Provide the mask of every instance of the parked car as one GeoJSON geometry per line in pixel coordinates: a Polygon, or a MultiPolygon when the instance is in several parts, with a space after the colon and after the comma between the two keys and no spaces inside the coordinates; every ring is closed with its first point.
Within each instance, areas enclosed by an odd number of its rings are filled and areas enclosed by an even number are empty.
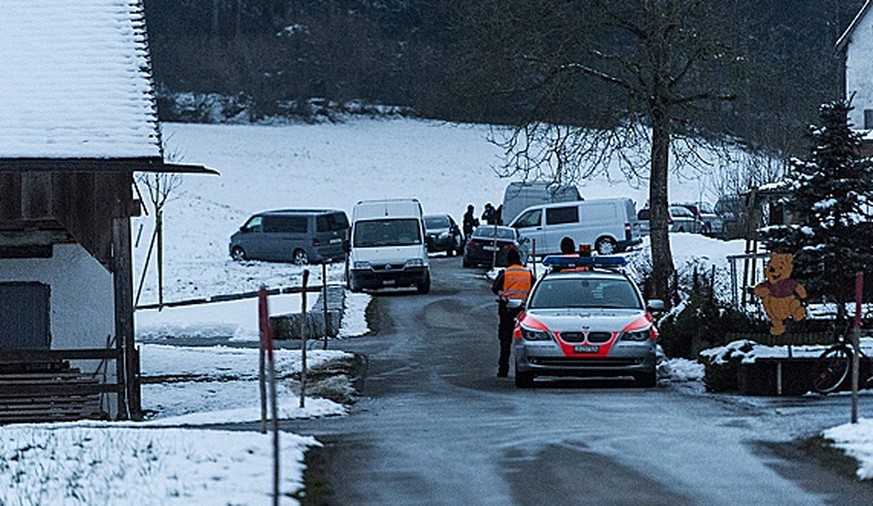
{"type": "MultiPolygon", "coordinates": [[[[688,209],[682,206],[668,206],[668,213],[667,220],[669,232],[682,232],[699,233],[702,229],[702,223],[695,218],[693,213],[688,209]]],[[[645,236],[650,234],[650,208],[645,208],[636,213],[640,226],[641,235],[645,236]]]]}
{"type": "Polygon", "coordinates": [[[463,234],[460,228],[451,216],[447,214],[432,214],[424,216],[424,221],[427,245],[427,252],[446,252],[448,256],[452,256],[456,254],[463,255],[464,241],[463,234]]]}
{"type": "Polygon", "coordinates": [[[640,229],[634,202],[628,198],[609,198],[531,206],[520,213],[509,225],[518,230],[520,236],[535,242],[534,253],[538,256],[561,253],[560,244],[565,237],[569,237],[576,244],[591,244],[599,254],[610,254],[626,250],[642,242],[640,235],[640,229]]]}
{"type": "MultiPolygon", "coordinates": [[[[595,256],[584,259],[591,263],[581,268],[547,272],[534,286],[516,325],[513,353],[515,360],[515,385],[522,388],[532,387],[537,376],[631,376],[642,387],[656,387],[656,349],[658,334],[651,311],[663,310],[664,304],[659,299],[646,302],[634,281],[616,265],[624,258],[613,256],[595,256]]],[[[581,258],[545,257],[545,265],[571,262],[577,266],[581,258]]]]}
{"type": "Polygon", "coordinates": [[[343,243],[348,239],[349,221],[344,211],[331,209],[285,209],[260,212],[248,218],[238,231],[231,236],[229,244],[229,254],[235,261],[259,260],[293,262],[300,265],[325,261],[342,261],[345,257],[343,243]]]}
{"type": "Polygon", "coordinates": [[[686,208],[692,212],[701,225],[701,233],[705,235],[717,236],[721,234],[724,226],[724,221],[715,211],[713,207],[709,203],[700,201],[694,202],[679,202],[672,204],[675,206],[681,206],[686,208]]]}
{"type": "Polygon", "coordinates": [[[508,265],[507,258],[509,250],[514,249],[518,250],[523,263],[526,263],[529,253],[528,241],[521,238],[517,231],[513,228],[505,226],[489,225],[479,225],[474,231],[464,248],[463,267],[467,268],[479,265],[504,267],[508,265]]]}
{"type": "Polygon", "coordinates": [[[747,195],[732,194],[723,196],[718,199],[713,209],[723,221],[722,233],[721,236],[726,239],[732,239],[744,236],[746,231],[748,210],[747,195]]]}

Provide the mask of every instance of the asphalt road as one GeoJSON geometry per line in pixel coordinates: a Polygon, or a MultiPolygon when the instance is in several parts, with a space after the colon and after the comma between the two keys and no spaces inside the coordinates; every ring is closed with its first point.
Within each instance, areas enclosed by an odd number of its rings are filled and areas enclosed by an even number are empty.
{"type": "MultiPolygon", "coordinates": [[[[428,296],[404,292],[377,294],[371,308],[373,335],[332,343],[333,348],[365,353],[370,361],[361,399],[346,417],[283,423],[283,428],[316,437],[325,444],[309,463],[312,476],[324,485],[310,497],[313,503],[344,505],[444,504],[547,505],[576,504],[718,505],[757,504],[873,504],[873,485],[858,482],[821,465],[793,445],[793,439],[848,420],[847,399],[814,397],[771,399],[706,394],[699,385],[677,385],[663,380],[656,390],[639,389],[624,380],[565,380],[543,383],[530,390],[517,390],[511,378],[497,378],[496,304],[481,270],[460,269],[460,258],[432,258],[433,288],[428,296]]],[[[865,396],[861,412],[873,412],[873,396],[865,396]]]]}

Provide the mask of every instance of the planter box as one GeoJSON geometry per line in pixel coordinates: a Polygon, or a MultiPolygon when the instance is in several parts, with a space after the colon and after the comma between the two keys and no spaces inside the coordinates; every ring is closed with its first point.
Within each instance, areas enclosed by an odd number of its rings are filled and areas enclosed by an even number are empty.
{"type": "Polygon", "coordinates": [[[812,389],[812,372],[816,358],[758,358],[754,363],[740,363],[737,372],[737,384],[739,393],[746,395],[773,396],[796,396],[804,394],[812,389]]]}
{"type": "MultiPolygon", "coordinates": [[[[328,302],[327,323],[324,317],[324,301],[321,292],[311,310],[306,313],[306,335],[308,339],[320,338],[325,336],[336,337],[341,327],[345,296],[344,288],[331,285],[328,289],[328,302]]],[[[270,317],[275,339],[302,339],[302,313],[289,313],[291,314],[275,315],[270,317]]]]}

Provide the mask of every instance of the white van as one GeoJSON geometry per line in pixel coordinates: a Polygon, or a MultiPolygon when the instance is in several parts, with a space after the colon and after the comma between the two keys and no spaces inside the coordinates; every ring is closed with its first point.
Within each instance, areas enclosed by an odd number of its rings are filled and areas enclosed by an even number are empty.
{"type": "Polygon", "coordinates": [[[623,251],[642,242],[640,235],[640,228],[634,202],[629,198],[611,198],[532,206],[523,211],[508,225],[517,229],[521,236],[535,242],[535,252],[537,256],[553,254],[560,254],[560,243],[564,237],[570,237],[576,245],[589,243],[599,254],[610,254],[623,251]]]}
{"type": "Polygon", "coordinates": [[[578,201],[583,200],[577,186],[568,184],[557,185],[538,181],[518,181],[509,183],[504,192],[501,217],[503,223],[509,223],[525,209],[532,206],[563,202],[578,201]]]}
{"type": "Polygon", "coordinates": [[[349,260],[349,288],[353,291],[386,287],[403,287],[416,286],[418,293],[424,294],[429,292],[431,280],[426,246],[422,208],[418,199],[361,200],[353,207],[349,260]]]}

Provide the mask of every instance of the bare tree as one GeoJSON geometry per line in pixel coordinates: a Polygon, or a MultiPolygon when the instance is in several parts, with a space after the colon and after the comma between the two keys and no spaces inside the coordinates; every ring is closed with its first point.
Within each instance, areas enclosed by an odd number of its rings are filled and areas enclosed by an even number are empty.
{"type": "MultiPolygon", "coordinates": [[[[158,279],[157,283],[159,308],[163,305],[163,213],[165,205],[170,201],[173,193],[183,182],[182,175],[175,173],[137,173],[136,178],[136,183],[145,187],[147,196],[154,218],[155,224],[147,255],[144,263],[140,281],[135,301],[137,304],[141,293],[153,250],[157,247],[156,259],[158,279]]],[[[167,161],[179,161],[181,157],[175,152],[164,155],[167,161]]]]}
{"type": "Polygon", "coordinates": [[[648,178],[649,192],[654,297],[670,300],[669,281],[674,270],[667,229],[668,173],[672,163],[709,170],[697,151],[705,134],[698,121],[721,103],[734,97],[719,74],[744,62],[731,29],[735,2],[726,0],[637,0],[622,2],[603,0],[549,2],[522,0],[510,3],[484,0],[464,10],[464,23],[459,25],[458,40],[469,49],[475,46],[491,56],[486,61],[471,51],[458,51],[462,58],[470,54],[467,91],[475,87],[475,93],[499,95],[512,103],[527,104],[528,119],[502,141],[508,156],[502,174],[508,176],[576,182],[617,165],[631,179],[648,178]],[[594,95],[598,101],[585,101],[594,95]],[[685,149],[676,149],[679,141],[685,149]]]}

